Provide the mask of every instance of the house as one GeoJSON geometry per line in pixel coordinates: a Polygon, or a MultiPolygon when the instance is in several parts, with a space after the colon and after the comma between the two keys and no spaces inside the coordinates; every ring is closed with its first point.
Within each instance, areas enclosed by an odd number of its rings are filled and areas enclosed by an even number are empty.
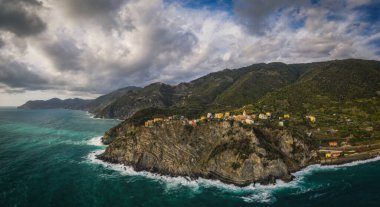
{"type": "Polygon", "coordinates": [[[330,152],[325,154],[325,158],[331,158],[331,156],[332,156],[330,152]]]}
{"type": "Polygon", "coordinates": [[[224,115],[223,113],[216,113],[215,116],[215,118],[219,119],[223,119],[224,115]]]}
{"type": "Polygon", "coordinates": [[[243,116],[247,116],[247,114],[245,110],[243,112],[243,116]]]}
{"type": "Polygon", "coordinates": [[[230,117],[230,112],[225,112],[224,117],[227,117],[225,118],[230,117]]]}
{"type": "Polygon", "coordinates": [[[153,121],[155,123],[164,121],[163,120],[163,118],[154,118],[153,121]]]}
{"type": "Polygon", "coordinates": [[[314,116],[306,116],[306,117],[310,122],[315,123],[316,121],[316,117],[314,116]]]}
{"type": "Polygon", "coordinates": [[[328,143],[330,147],[337,147],[338,146],[338,142],[336,141],[331,141],[328,143]]]}
{"type": "Polygon", "coordinates": [[[208,119],[213,118],[213,114],[211,113],[207,113],[207,117],[208,119]]]}
{"type": "Polygon", "coordinates": [[[261,113],[259,115],[259,119],[263,119],[264,120],[268,118],[265,114],[261,113]]]}
{"type": "Polygon", "coordinates": [[[284,127],[284,121],[279,121],[278,124],[279,127],[284,127]]]}
{"type": "Polygon", "coordinates": [[[284,114],[283,118],[284,116],[284,119],[289,119],[290,118],[290,114],[284,114]]]}
{"type": "Polygon", "coordinates": [[[250,125],[254,124],[254,121],[250,119],[245,119],[245,123],[250,125]]]}
{"type": "Polygon", "coordinates": [[[144,125],[146,127],[154,126],[153,125],[154,122],[151,120],[149,120],[145,122],[144,125]]]}
{"type": "Polygon", "coordinates": [[[269,117],[271,117],[271,112],[266,112],[266,116],[269,117]]]}
{"type": "Polygon", "coordinates": [[[237,115],[232,118],[236,121],[237,121],[241,122],[245,120],[247,118],[243,115],[237,115]]]}
{"type": "Polygon", "coordinates": [[[331,153],[332,158],[337,158],[341,156],[342,152],[340,151],[335,151],[331,153]]]}
{"type": "Polygon", "coordinates": [[[207,117],[205,116],[201,116],[200,120],[203,121],[207,119],[207,117]]]}

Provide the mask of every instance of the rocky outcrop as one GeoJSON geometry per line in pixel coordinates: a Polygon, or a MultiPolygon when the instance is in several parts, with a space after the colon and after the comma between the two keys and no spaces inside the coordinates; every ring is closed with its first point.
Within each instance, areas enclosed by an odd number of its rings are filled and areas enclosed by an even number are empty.
{"type": "Polygon", "coordinates": [[[193,178],[201,177],[220,180],[223,182],[243,186],[253,183],[267,184],[272,183],[277,179],[288,181],[292,179],[291,172],[298,170],[314,160],[318,157],[312,147],[299,138],[293,137],[286,131],[276,129],[274,130],[243,125],[237,122],[227,121],[212,121],[204,123],[195,127],[183,124],[180,120],[161,123],[151,127],[135,126],[123,123],[107,132],[102,142],[110,144],[105,151],[99,158],[112,163],[121,163],[133,167],[139,171],[144,170],[170,176],[187,176],[193,178]]]}

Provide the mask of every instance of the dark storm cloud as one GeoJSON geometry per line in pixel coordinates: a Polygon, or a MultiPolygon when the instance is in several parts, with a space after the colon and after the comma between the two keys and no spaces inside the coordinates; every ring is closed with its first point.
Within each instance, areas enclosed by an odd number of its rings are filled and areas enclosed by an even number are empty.
{"type": "Polygon", "coordinates": [[[24,36],[35,35],[45,30],[46,25],[43,21],[33,10],[43,5],[39,2],[34,0],[0,0],[0,29],[4,30],[9,31],[19,36],[24,36]]]}
{"type": "MultiPolygon", "coordinates": [[[[88,21],[94,21],[100,24],[106,30],[108,30],[115,27],[117,23],[114,18],[117,14],[117,10],[124,4],[130,0],[66,0],[62,2],[64,6],[69,15],[76,20],[81,19],[85,19],[88,21]]],[[[131,22],[124,22],[127,26],[123,29],[133,29],[134,27],[131,22]]]]}
{"type": "Polygon", "coordinates": [[[0,50],[5,44],[5,43],[1,37],[0,38],[0,50]]]}
{"type": "Polygon", "coordinates": [[[262,35],[269,31],[271,26],[270,18],[273,14],[291,6],[295,8],[306,5],[310,4],[310,0],[248,0],[235,0],[234,5],[234,10],[240,22],[247,27],[249,31],[255,34],[262,35]]]}
{"type": "Polygon", "coordinates": [[[83,67],[81,65],[80,56],[82,51],[76,47],[75,42],[75,41],[71,39],[72,40],[61,40],[57,42],[51,43],[45,46],[45,50],[46,54],[53,62],[58,70],[65,71],[76,71],[83,70],[83,67]]]}
{"type": "Polygon", "coordinates": [[[0,83],[4,84],[11,88],[31,90],[44,89],[48,88],[49,81],[37,74],[32,72],[28,68],[25,64],[4,59],[0,57],[0,83]]]}

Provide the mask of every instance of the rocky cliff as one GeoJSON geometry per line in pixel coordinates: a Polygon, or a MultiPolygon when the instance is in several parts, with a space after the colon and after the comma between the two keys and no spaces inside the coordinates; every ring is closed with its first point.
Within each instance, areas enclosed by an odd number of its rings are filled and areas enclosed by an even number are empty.
{"type": "Polygon", "coordinates": [[[269,184],[278,179],[289,181],[292,177],[290,173],[303,167],[316,160],[317,156],[312,146],[300,138],[293,137],[287,131],[276,129],[269,129],[244,125],[237,122],[227,121],[210,121],[194,127],[189,125],[185,125],[179,121],[164,122],[151,127],[135,126],[126,123],[122,123],[108,131],[103,138],[103,142],[109,144],[106,151],[98,157],[108,162],[119,163],[134,167],[138,171],[144,170],[170,176],[188,176],[192,178],[200,177],[220,180],[223,182],[243,186],[253,183],[269,184]]]}

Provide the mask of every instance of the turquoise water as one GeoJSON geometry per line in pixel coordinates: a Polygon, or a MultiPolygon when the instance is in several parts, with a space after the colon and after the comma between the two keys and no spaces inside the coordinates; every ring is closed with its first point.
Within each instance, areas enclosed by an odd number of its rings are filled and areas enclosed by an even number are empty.
{"type": "Polygon", "coordinates": [[[312,166],[295,174],[297,179],[290,183],[279,183],[275,186],[262,186],[239,188],[213,181],[203,180],[189,181],[184,178],[169,178],[146,173],[137,173],[127,167],[103,163],[94,159],[94,155],[105,149],[99,144],[100,137],[107,129],[117,124],[119,121],[94,119],[84,112],[65,110],[19,110],[12,108],[0,108],[0,207],[15,206],[163,206],[317,206],[380,206],[380,159],[338,167],[326,167],[312,166]]]}

